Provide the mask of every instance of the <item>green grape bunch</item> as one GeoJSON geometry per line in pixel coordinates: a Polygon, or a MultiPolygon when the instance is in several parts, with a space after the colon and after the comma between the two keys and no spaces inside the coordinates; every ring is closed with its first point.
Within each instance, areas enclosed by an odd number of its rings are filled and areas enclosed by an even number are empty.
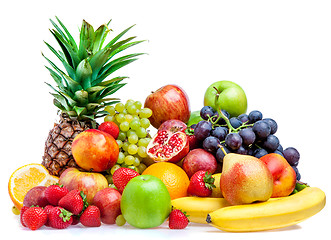
{"type": "Polygon", "coordinates": [[[105,111],[109,114],[105,116],[104,121],[111,121],[118,125],[120,130],[118,138],[116,140],[120,150],[117,162],[107,173],[106,177],[109,183],[112,184],[112,175],[118,168],[123,167],[131,168],[141,174],[145,170],[146,166],[143,162],[143,159],[147,157],[147,147],[151,139],[148,129],[150,127],[150,123],[149,119],[152,115],[152,110],[148,108],[143,108],[141,102],[128,99],[125,104],[120,102],[115,105],[105,107],[105,111]]]}

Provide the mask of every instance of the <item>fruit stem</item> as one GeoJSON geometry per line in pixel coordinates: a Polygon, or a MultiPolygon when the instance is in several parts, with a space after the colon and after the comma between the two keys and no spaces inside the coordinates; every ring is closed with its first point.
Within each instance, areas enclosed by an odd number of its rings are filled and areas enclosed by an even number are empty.
{"type": "Polygon", "coordinates": [[[227,155],[227,153],[222,145],[219,145],[219,146],[224,154],[225,155],[227,155]]]}
{"type": "Polygon", "coordinates": [[[234,129],[230,122],[228,118],[225,116],[221,110],[220,106],[218,109],[217,107],[217,111],[219,115],[219,116],[215,122],[217,122],[221,119],[220,118],[224,119],[229,129],[229,133],[233,132],[231,131],[236,131],[235,127],[234,129]]]}

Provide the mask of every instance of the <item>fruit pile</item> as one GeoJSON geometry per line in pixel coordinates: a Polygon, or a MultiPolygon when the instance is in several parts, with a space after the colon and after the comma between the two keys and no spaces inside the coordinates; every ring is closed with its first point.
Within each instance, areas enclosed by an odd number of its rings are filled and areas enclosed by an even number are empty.
{"type": "Polygon", "coordinates": [[[49,59],[45,57],[51,66],[47,68],[57,87],[49,85],[54,92],[54,105],[61,111],[60,120],[48,134],[42,164],[28,164],[15,170],[9,179],[8,190],[14,205],[13,212],[19,216],[22,226],[35,230],[46,227],[62,229],[79,223],[84,227],[99,227],[103,224],[131,225],[137,228],[155,228],[168,220],[169,229],[184,229],[192,222],[208,224],[221,230],[234,232],[267,230],[294,225],[312,216],[322,210],[326,201],[325,193],[320,189],[300,182],[301,177],[297,168],[301,154],[293,147],[283,148],[275,134],[278,128],[277,122],[270,118],[264,118],[260,111],[255,110],[247,113],[247,98],[244,91],[238,84],[228,81],[219,81],[212,84],[205,91],[204,106],[197,111],[191,112],[188,96],[182,88],[176,85],[166,85],[148,95],[144,103],[130,99],[124,102],[110,96],[126,84],[120,83],[127,77],[108,77],[117,70],[136,60],[143,53],[133,53],[117,57],[117,54],[143,41],[133,41],[134,37],[120,40],[132,27],[127,28],[103,46],[109,30],[106,23],[96,30],[83,20],[78,45],[61,21],[57,19],[58,23],[51,21],[54,28],[51,32],[61,47],[59,51],[46,43],[51,52],[60,60],[66,71],[61,70],[49,59]],[[158,130],[154,136],[150,135],[150,126],[158,130]],[[97,122],[97,118],[104,120],[97,122]]]}

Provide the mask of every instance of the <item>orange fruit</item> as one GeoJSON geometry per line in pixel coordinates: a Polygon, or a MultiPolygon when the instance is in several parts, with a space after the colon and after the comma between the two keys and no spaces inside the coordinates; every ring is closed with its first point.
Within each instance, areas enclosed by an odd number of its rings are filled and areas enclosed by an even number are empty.
{"type": "Polygon", "coordinates": [[[48,186],[57,182],[58,182],[58,178],[50,175],[48,171],[44,166],[40,164],[32,163],[33,164],[28,164],[21,167],[15,170],[12,174],[9,179],[8,186],[8,190],[10,197],[13,202],[15,207],[20,210],[23,205],[23,201],[26,193],[32,188],[36,186],[48,186]]]}
{"type": "Polygon", "coordinates": [[[165,162],[159,162],[153,164],[146,168],[142,174],[143,175],[145,174],[152,175],[159,178],[166,186],[169,192],[171,199],[174,199],[187,196],[187,189],[189,185],[190,182],[188,177],[186,173],[182,168],[177,165],[173,163],[165,162]]]}

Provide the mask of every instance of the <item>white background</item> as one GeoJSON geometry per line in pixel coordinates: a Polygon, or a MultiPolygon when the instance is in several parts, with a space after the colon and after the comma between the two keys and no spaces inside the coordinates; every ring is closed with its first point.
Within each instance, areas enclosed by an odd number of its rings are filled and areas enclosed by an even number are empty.
{"type": "Polygon", "coordinates": [[[126,224],[123,228],[105,225],[96,229],[77,226],[64,230],[52,230],[46,228],[33,232],[21,227],[17,217],[10,212],[12,204],[7,192],[8,178],[15,169],[25,164],[41,162],[46,138],[50,129],[58,118],[56,109],[52,104],[51,90],[44,82],[54,83],[44,65],[48,64],[42,56],[41,51],[52,60],[56,59],[45,45],[43,39],[59,49],[48,29],[52,27],[48,18],[59,17],[76,38],[83,18],[96,27],[112,19],[110,26],[114,31],[113,36],[131,25],[137,24],[126,36],[136,36],[140,40],[148,41],[130,49],[131,53],[136,52],[149,53],[117,74],[130,76],[128,84],[115,95],[124,100],[132,98],[143,102],[149,93],[166,84],[175,83],[182,87],[189,96],[192,110],[199,110],[202,106],[204,91],[211,83],[221,80],[234,81],[243,87],[248,97],[248,111],[259,109],[264,115],[275,119],[280,127],[277,133],[283,147],[294,146],[301,152],[301,159],[299,164],[302,180],[325,191],[327,195],[331,194],[330,185],[330,112],[331,46],[331,1],[143,1],[82,1],[9,1],[2,3],[0,16],[1,76],[1,162],[2,166],[1,183],[1,233],[6,236],[57,239],[63,235],[76,239],[83,236],[103,239],[132,237],[136,239],[214,237],[225,239],[264,239],[297,238],[307,236],[330,239],[330,206],[328,201],[324,210],[301,224],[280,230],[252,233],[226,233],[208,226],[192,224],[185,230],[170,231],[165,224],[158,228],[145,230],[135,229],[126,224]]]}

